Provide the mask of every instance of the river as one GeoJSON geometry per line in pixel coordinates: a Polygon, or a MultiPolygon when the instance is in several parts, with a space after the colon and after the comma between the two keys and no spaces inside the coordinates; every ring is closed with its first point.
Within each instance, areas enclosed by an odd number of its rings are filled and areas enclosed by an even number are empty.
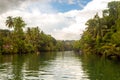
{"type": "Polygon", "coordinates": [[[120,63],[117,61],[113,61],[93,56],[82,56],[72,51],[68,51],[64,52],[45,52],[38,54],[32,54],[14,55],[0,55],[0,80],[120,80],[120,63]]]}

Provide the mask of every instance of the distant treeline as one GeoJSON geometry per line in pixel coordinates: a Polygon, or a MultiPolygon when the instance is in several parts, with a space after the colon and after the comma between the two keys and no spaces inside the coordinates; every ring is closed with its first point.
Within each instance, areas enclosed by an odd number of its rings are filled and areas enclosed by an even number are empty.
{"type": "Polygon", "coordinates": [[[25,28],[26,24],[23,20],[22,17],[16,17],[8,16],[6,22],[6,26],[9,26],[7,27],[13,29],[11,30],[4,30],[0,29],[0,53],[5,54],[17,54],[15,53],[20,54],[31,53],[43,51],[57,51],[72,50],[73,48],[72,46],[74,41],[63,41],[57,40],[50,35],[45,34],[44,32],[37,27],[31,27],[33,28],[28,27],[26,31],[23,31],[23,28],[25,28]]]}
{"type": "Polygon", "coordinates": [[[109,3],[108,4],[108,8],[105,10],[103,10],[103,14],[102,15],[104,16],[100,17],[97,13],[94,17],[95,18],[89,19],[86,23],[87,27],[88,26],[84,32],[83,31],[83,35],[82,35],[80,40],[75,42],[77,44],[73,46],[75,46],[77,50],[81,50],[83,53],[88,54],[95,54],[110,58],[113,57],[115,57],[120,58],[120,1],[114,1],[109,3]]]}

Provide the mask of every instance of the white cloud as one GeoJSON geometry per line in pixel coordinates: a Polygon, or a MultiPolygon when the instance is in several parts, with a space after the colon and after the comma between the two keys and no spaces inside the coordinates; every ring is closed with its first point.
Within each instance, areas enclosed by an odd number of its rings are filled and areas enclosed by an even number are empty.
{"type": "Polygon", "coordinates": [[[68,0],[69,4],[74,4],[74,0],[68,0]]]}
{"type": "MultiPolygon", "coordinates": [[[[105,0],[95,0],[91,1],[91,2],[86,5],[88,6],[85,6],[83,10],[76,10],[70,11],[66,13],[64,13],[64,16],[73,17],[74,17],[75,22],[69,26],[64,28],[61,30],[55,30],[55,33],[57,34],[52,34],[58,39],[79,39],[80,37],[80,33],[81,35],[84,30],[85,30],[86,26],[85,23],[86,23],[88,19],[93,18],[96,13],[98,13],[101,17],[102,13],[102,10],[106,9],[107,7],[108,2],[112,1],[114,0],[106,0],[108,1],[105,0]],[[60,37],[57,36],[60,35],[60,37]]],[[[119,0],[115,0],[117,1],[119,0]]]]}
{"type": "MultiPolygon", "coordinates": [[[[0,28],[6,28],[5,25],[5,21],[7,16],[19,16],[23,17],[23,18],[28,25],[27,26],[27,27],[31,27],[38,26],[46,33],[50,34],[57,39],[71,40],[72,39],[79,39],[80,37],[80,33],[81,35],[84,29],[85,31],[86,26],[85,25],[86,21],[94,16],[97,12],[101,15],[102,11],[102,10],[106,8],[108,2],[113,0],[93,0],[85,6],[83,10],[72,10],[67,12],[61,13],[56,11],[58,10],[54,10],[54,9],[48,2],[52,1],[51,0],[33,0],[35,2],[32,2],[29,0],[27,0],[27,1],[21,4],[19,8],[7,11],[6,13],[0,15],[0,28]],[[37,1],[41,4],[43,4],[44,5],[35,6],[33,4],[34,3],[36,4],[36,1],[37,1]],[[33,8],[32,8],[33,6],[35,7],[33,8]],[[28,9],[29,8],[31,9],[28,9]]],[[[73,0],[68,0],[71,1],[75,1],[73,0]]],[[[58,1],[62,1],[64,0],[60,0],[58,1]]],[[[55,1],[57,0],[53,0],[55,1]]]]}

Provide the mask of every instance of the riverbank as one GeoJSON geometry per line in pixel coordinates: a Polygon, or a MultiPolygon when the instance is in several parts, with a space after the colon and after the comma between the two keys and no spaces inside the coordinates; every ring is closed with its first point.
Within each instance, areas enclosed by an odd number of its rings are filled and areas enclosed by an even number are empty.
{"type": "Polygon", "coordinates": [[[79,48],[84,53],[97,54],[95,55],[102,56],[108,58],[115,58],[120,59],[120,35],[119,37],[120,33],[120,16],[119,18],[120,14],[120,1],[115,1],[108,3],[108,8],[102,12],[102,17],[98,15],[101,15],[97,13],[96,14],[93,18],[88,20],[86,23],[87,27],[88,26],[82,35],[80,40],[77,42],[75,43],[79,43],[78,49],[79,48]]]}

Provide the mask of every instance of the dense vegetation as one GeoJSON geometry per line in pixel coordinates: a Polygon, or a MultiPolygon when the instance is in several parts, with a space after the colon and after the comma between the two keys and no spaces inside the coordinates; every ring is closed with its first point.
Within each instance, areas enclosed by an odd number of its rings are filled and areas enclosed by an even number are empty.
{"type": "Polygon", "coordinates": [[[75,42],[76,44],[75,49],[79,50],[79,48],[82,52],[87,54],[88,53],[95,54],[107,57],[109,57],[109,58],[114,56],[115,57],[120,58],[120,1],[115,1],[113,2],[108,3],[108,7],[107,9],[103,11],[103,16],[101,17],[100,18],[98,14],[95,15],[93,19],[88,20],[86,24],[88,26],[84,32],[83,31],[83,35],[82,35],[80,40],[75,42]]]}
{"type": "Polygon", "coordinates": [[[100,55],[106,57],[117,56],[117,58],[120,58],[120,36],[119,38],[120,32],[120,1],[116,1],[108,3],[108,7],[107,9],[103,11],[103,15],[101,18],[98,14],[98,13],[93,17],[95,18],[89,19],[86,23],[87,27],[88,26],[81,37],[81,39],[77,41],[67,41],[57,40],[50,35],[45,34],[42,30],[39,29],[39,27],[29,27],[24,31],[26,24],[22,18],[23,17],[10,17],[12,16],[7,17],[6,24],[7,27],[11,29],[12,30],[0,30],[0,53],[5,54],[12,54],[16,53],[20,54],[25,53],[30,53],[44,51],[60,51],[71,50],[74,48],[75,51],[81,51],[84,53],[89,54],[87,53],[100,55]]]}
{"type": "Polygon", "coordinates": [[[14,18],[10,16],[8,16],[6,22],[6,26],[9,26],[7,27],[13,29],[11,30],[2,30],[1,28],[0,33],[0,53],[5,54],[10,54],[19,53],[17,54],[30,53],[44,51],[56,51],[71,50],[72,48],[72,41],[58,41],[51,36],[46,34],[37,27],[28,28],[30,27],[28,27],[25,31],[23,30],[26,25],[27,24],[23,21],[22,17],[14,17],[14,18]]]}

